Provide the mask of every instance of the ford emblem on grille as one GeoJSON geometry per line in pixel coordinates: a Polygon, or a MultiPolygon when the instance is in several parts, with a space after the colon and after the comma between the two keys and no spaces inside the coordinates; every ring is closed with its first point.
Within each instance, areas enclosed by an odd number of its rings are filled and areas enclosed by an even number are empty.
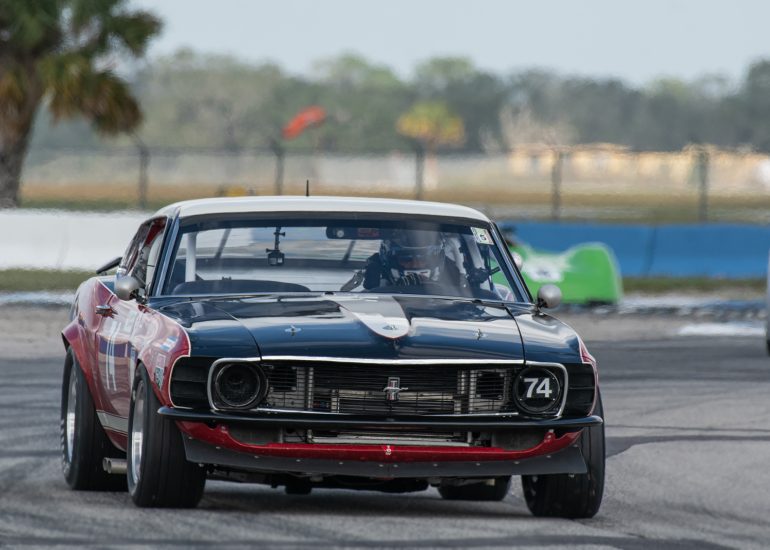
{"type": "Polygon", "coordinates": [[[408,390],[408,388],[400,388],[400,377],[389,377],[388,379],[387,386],[383,390],[386,394],[386,401],[398,401],[399,396],[399,392],[408,390]]]}

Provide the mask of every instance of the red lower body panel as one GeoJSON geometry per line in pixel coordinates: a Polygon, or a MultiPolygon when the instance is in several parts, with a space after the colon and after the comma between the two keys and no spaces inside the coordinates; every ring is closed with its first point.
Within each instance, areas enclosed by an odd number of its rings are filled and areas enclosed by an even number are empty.
{"type": "Polygon", "coordinates": [[[304,459],[386,462],[402,463],[408,462],[497,461],[512,461],[556,453],[574,444],[580,435],[579,431],[567,433],[557,438],[552,432],[547,432],[542,442],[535,446],[524,450],[507,450],[499,448],[486,447],[426,446],[390,444],[363,444],[359,445],[343,444],[281,443],[271,443],[263,445],[252,445],[243,443],[230,436],[227,426],[221,425],[213,429],[199,423],[179,422],[180,428],[188,436],[208,444],[238,452],[259,456],[304,459]]]}

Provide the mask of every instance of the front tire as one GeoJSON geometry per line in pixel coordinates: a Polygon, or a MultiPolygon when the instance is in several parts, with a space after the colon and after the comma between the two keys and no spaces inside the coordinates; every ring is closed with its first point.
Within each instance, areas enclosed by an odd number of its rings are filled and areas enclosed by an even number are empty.
{"type": "MultiPolygon", "coordinates": [[[[605,473],[605,441],[604,424],[584,429],[580,437],[579,445],[588,469],[586,474],[557,474],[533,476],[522,476],[522,485],[526,504],[534,516],[573,518],[592,518],[598,511],[602,501],[605,473]]],[[[594,414],[604,417],[601,396],[598,396],[598,401],[594,414]]]]}
{"type": "Polygon", "coordinates": [[[63,373],[62,393],[60,419],[60,433],[62,469],[66,483],[74,490],[107,491],[126,491],[126,481],[123,476],[107,474],[102,467],[104,458],[123,458],[123,453],[111,443],[96,415],[96,409],[84,374],[71,348],[68,348],[63,373]]]}
{"type": "Polygon", "coordinates": [[[507,495],[510,488],[511,480],[511,476],[495,477],[493,484],[481,483],[476,483],[458,486],[442,486],[437,489],[444,500],[488,501],[502,501],[507,495]]]}
{"type": "Polygon", "coordinates": [[[195,508],[202,497],[206,478],[205,470],[198,465],[187,461],[181,433],[175,422],[163,418],[157,412],[161,405],[154,392],[144,366],[139,366],[132,393],[128,431],[127,474],[129,493],[137,507],[195,508]]]}

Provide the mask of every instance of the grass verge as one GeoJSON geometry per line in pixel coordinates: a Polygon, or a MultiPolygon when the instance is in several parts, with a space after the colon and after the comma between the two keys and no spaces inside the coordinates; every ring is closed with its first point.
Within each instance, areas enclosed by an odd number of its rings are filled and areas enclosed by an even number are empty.
{"type": "Polygon", "coordinates": [[[6,292],[13,291],[68,290],[75,290],[81,282],[94,275],[93,271],[68,270],[64,271],[41,269],[5,269],[0,271],[0,291],[6,292]]]}
{"type": "Polygon", "coordinates": [[[765,291],[767,283],[764,278],[730,279],[699,277],[685,278],[663,277],[623,277],[624,292],[658,293],[678,291],[689,292],[715,292],[723,290],[752,292],[753,293],[765,291]]]}

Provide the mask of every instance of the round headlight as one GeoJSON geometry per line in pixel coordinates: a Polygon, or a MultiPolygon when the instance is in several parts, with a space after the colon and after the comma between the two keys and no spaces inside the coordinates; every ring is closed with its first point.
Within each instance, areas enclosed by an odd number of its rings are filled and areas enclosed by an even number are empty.
{"type": "Polygon", "coordinates": [[[519,373],[514,382],[514,398],[518,406],[524,411],[530,413],[540,413],[551,412],[560,404],[562,393],[562,387],[556,374],[547,368],[539,367],[528,367],[519,373]]]}
{"type": "Polygon", "coordinates": [[[213,383],[213,396],[216,402],[226,407],[241,409],[246,409],[254,406],[263,398],[267,388],[265,375],[258,366],[247,363],[230,363],[219,368],[215,375],[213,383]]]}

